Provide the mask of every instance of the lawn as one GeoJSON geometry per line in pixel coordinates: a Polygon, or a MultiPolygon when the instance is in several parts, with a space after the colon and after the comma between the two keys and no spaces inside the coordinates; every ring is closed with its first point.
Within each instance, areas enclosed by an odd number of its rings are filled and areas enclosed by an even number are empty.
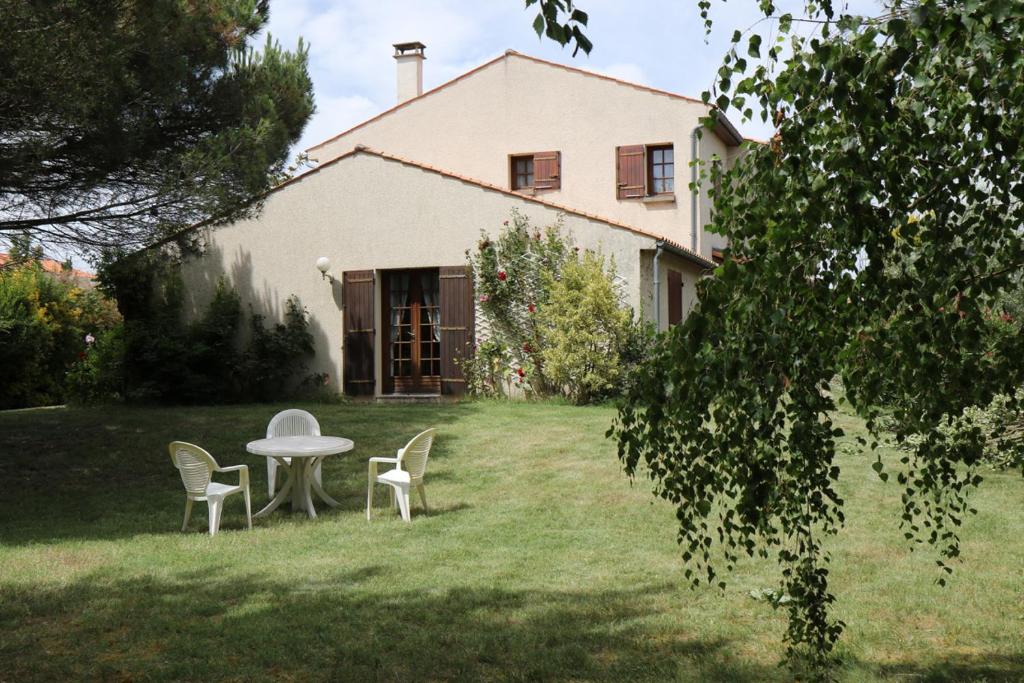
{"type": "MultiPolygon", "coordinates": [[[[357,449],[324,465],[324,488],[342,503],[314,521],[283,508],[245,532],[241,497],[229,498],[218,537],[205,535],[206,507],[198,503],[189,533],[180,533],[184,491],[166,452],[166,443],[178,438],[206,446],[224,465],[249,464],[255,507],[266,502],[264,462],[244,452],[245,441],[260,437],[277,406],[153,409],[56,409],[0,413],[0,680],[576,680],[789,681],[779,663],[784,620],[749,592],[775,585],[775,565],[749,560],[731,578],[727,590],[686,588],[682,576],[672,508],[651,496],[647,481],[627,481],[604,434],[614,411],[544,404],[466,403],[428,406],[312,405],[325,433],[351,437],[357,449]],[[386,455],[427,425],[440,431],[427,472],[428,515],[415,502],[410,525],[382,505],[372,523],[364,519],[367,457],[386,455]]],[[[896,527],[899,487],[876,479],[868,457],[850,448],[841,460],[849,526],[833,546],[838,615],[849,624],[840,649],[842,680],[1024,681],[1024,482],[1018,474],[989,473],[963,536],[963,558],[948,588],[939,588],[931,551],[910,552],[896,527]]],[[[841,417],[850,439],[863,427],[856,419],[841,417]]]]}

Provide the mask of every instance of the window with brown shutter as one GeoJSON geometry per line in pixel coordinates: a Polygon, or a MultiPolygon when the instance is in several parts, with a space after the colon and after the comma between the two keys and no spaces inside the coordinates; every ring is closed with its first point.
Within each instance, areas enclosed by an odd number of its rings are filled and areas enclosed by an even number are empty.
{"type": "Polygon", "coordinates": [[[374,352],[374,273],[371,269],[364,271],[347,271],[343,273],[342,286],[344,338],[343,357],[343,376],[345,393],[351,395],[373,395],[375,391],[374,352]]]}
{"type": "Polygon", "coordinates": [[[536,153],[510,156],[510,188],[515,191],[523,190],[546,191],[560,188],[560,152],[556,151],[536,153]]]}
{"type": "Polygon", "coordinates": [[[674,148],[672,144],[656,144],[623,146],[617,147],[617,199],[643,199],[649,196],[659,198],[655,201],[674,200],[674,148]]]}

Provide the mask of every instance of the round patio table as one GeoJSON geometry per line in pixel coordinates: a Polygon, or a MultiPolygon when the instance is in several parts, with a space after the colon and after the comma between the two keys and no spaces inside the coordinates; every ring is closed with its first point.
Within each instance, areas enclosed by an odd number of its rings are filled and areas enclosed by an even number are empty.
{"type": "Polygon", "coordinates": [[[262,517],[275,510],[290,497],[292,510],[305,510],[313,520],[317,515],[313,504],[311,489],[322,500],[333,508],[340,504],[328,495],[313,475],[316,466],[327,457],[350,451],[354,448],[354,442],[346,438],[327,436],[282,436],[256,440],[248,443],[246,449],[249,453],[274,458],[287,473],[287,480],[268,505],[255,514],[254,518],[262,517]]]}

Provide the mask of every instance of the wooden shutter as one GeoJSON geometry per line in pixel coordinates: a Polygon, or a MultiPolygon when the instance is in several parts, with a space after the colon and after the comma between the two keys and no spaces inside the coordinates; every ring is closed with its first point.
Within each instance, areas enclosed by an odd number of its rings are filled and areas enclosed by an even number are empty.
{"type": "Polygon", "coordinates": [[[534,189],[539,190],[560,189],[560,152],[556,151],[537,153],[533,156],[534,161],[534,189]]]}
{"type": "Polygon", "coordinates": [[[344,313],[343,317],[344,331],[343,361],[344,367],[344,391],[350,395],[373,395],[375,391],[374,352],[374,271],[347,271],[343,273],[342,292],[344,313]]]}
{"type": "Polygon", "coordinates": [[[474,310],[473,285],[466,265],[449,267],[441,267],[439,271],[439,291],[441,315],[441,394],[457,395],[464,394],[466,390],[464,375],[458,361],[471,353],[474,330],[474,310]]]}
{"type": "Polygon", "coordinates": [[[646,176],[645,145],[617,146],[617,199],[642,198],[646,192],[646,176]]]}
{"type": "Polygon", "coordinates": [[[668,270],[667,280],[668,294],[668,321],[669,325],[676,325],[682,321],[682,278],[679,272],[672,270],[668,270]]]}

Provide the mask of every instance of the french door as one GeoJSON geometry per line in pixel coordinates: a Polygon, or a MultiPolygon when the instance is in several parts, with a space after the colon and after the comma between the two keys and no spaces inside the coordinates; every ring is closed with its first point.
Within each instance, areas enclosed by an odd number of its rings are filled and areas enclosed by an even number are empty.
{"type": "Polygon", "coordinates": [[[418,269],[386,272],[382,284],[382,319],[384,323],[384,392],[389,393],[441,393],[441,331],[438,269],[418,269]]]}

